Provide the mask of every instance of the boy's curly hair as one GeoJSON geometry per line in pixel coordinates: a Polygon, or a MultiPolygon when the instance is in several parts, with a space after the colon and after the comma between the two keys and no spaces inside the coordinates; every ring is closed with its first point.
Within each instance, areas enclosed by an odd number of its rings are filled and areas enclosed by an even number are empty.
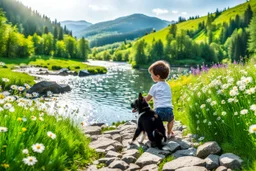
{"type": "Polygon", "coordinates": [[[150,66],[148,70],[149,73],[153,73],[155,75],[159,75],[161,79],[167,79],[169,75],[170,71],[170,67],[168,63],[164,61],[160,60],[162,61],[157,61],[150,66]]]}

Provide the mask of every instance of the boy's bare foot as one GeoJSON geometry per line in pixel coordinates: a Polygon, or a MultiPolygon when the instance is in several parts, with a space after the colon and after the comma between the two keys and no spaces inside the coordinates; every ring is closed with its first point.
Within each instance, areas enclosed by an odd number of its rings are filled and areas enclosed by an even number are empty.
{"type": "Polygon", "coordinates": [[[170,131],[172,132],[168,134],[167,138],[169,139],[175,136],[174,132],[170,131]]]}

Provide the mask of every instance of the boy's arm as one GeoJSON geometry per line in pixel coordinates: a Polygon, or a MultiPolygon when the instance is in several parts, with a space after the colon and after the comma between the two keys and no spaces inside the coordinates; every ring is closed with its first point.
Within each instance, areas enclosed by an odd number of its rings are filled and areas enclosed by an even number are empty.
{"type": "Polygon", "coordinates": [[[151,100],[152,98],[152,96],[148,94],[148,95],[143,98],[147,101],[147,102],[151,100]]]}

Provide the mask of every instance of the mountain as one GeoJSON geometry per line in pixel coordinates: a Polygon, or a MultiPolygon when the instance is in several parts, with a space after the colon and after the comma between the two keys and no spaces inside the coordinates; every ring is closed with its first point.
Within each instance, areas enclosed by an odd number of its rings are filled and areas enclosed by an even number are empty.
{"type": "Polygon", "coordinates": [[[72,31],[74,34],[75,36],[75,33],[79,32],[92,25],[92,23],[82,20],[78,21],[65,20],[67,21],[63,21],[59,23],[61,23],[61,26],[65,27],[65,25],[68,30],[72,30],[72,31]]]}
{"type": "Polygon", "coordinates": [[[94,24],[87,27],[79,31],[78,27],[75,27],[74,31],[72,28],[67,26],[67,28],[71,29],[73,31],[73,35],[74,35],[78,37],[85,37],[93,43],[90,43],[92,47],[95,46],[100,46],[117,42],[117,41],[132,40],[135,38],[139,37],[151,32],[153,30],[158,30],[162,29],[166,27],[170,24],[174,23],[174,21],[170,22],[171,21],[162,20],[158,18],[154,17],[150,17],[143,14],[132,14],[132,15],[121,17],[114,20],[106,21],[94,24]],[[111,41],[106,41],[106,39],[109,39],[110,37],[111,41]],[[111,39],[113,35],[114,39],[111,39]]]}
{"type": "Polygon", "coordinates": [[[79,35],[84,36],[91,36],[104,32],[111,32],[124,33],[131,32],[143,29],[150,28],[154,29],[159,30],[167,26],[172,22],[165,21],[155,17],[150,17],[143,14],[134,14],[127,16],[118,18],[114,20],[107,21],[98,23],[90,26],[79,33],[79,35]]]}

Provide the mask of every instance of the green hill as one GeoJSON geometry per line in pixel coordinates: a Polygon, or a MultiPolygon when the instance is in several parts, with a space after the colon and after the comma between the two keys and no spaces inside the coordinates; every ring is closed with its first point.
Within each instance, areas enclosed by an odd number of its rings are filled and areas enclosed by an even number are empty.
{"type": "Polygon", "coordinates": [[[256,1],[254,0],[220,11],[218,10],[214,13],[210,13],[206,16],[200,17],[191,17],[186,21],[181,21],[156,32],[152,32],[144,36],[128,45],[123,45],[117,48],[104,51],[99,51],[95,50],[90,58],[99,59],[128,60],[135,66],[149,65],[151,63],[157,60],[163,59],[175,65],[195,65],[205,63],[209,64],[222,62],[223,60],[227,61],[237,61],[244,60],[249,57],[250,53],[247,49],[248,45],[249,35],[248,27],[254,13],[256,13],[256,1]]]}

